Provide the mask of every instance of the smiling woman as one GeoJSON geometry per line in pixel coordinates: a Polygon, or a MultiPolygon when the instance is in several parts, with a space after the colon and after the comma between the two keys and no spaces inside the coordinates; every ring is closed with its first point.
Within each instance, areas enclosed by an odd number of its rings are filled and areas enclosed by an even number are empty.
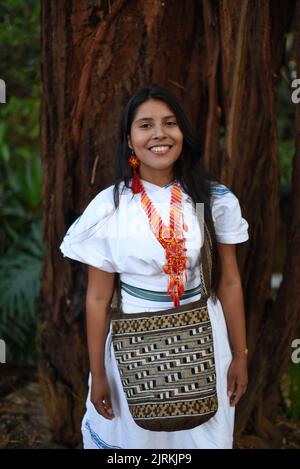
{"type": "Polygon", "coordinates": [[[242,289],[236,261],[235,244],[248,240],[248,223],[242,216],[238,199],[227,187],[212,180],[202,165],[200,146],[178,101],[169,91],[154,84],[135,93],[125,107],[121,123],[119,147],[116,161],[117,183],[100,192],[90,203],[80,218],[69,229],[60,248],[64,255],[89,265],[88,288],[86,298],[87,327],[90,363],[89,390],[82,426],[84,448],[146,448],[169,449],[232,448],[235,406],[245,391],[247,382],[246,344],[242,289]],[[116,274],[120,283],[119,315],[110,316],[116,274]],[[125,236],[110,236],[125,226],[129,228],[125,236]],[[197,203],[203,208],[204,224],[199,223],[197,203]]]}

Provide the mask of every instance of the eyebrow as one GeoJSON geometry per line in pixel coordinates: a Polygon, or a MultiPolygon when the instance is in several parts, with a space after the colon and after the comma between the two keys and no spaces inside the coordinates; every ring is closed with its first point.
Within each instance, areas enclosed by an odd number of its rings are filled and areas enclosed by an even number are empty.
{"type": "MultiPolygon", "coordinates": [[[[137,123],[141,121],[153,121],[153,118],[145,117],[143,118],[141,118],[135,121],[137,123]]],[[[173,115],[164,116],[163,119],[172,118],[176,118],[176,116],[172,114],[173,115]]]]}

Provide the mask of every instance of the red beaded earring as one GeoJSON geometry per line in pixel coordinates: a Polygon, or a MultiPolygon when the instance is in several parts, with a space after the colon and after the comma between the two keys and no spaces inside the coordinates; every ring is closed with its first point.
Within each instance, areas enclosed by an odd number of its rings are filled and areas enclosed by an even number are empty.
{"type": "Polygon", "coordinates": [[[139,176],[137,172],[137,169],[140,165],[140,161],[136,155],[134,153],[132,149],[132,154],[129,158],[129,162],[132,169],[133,169],[132,187],[132,192],[135,194],[139,193],[142,191],[142,187],[141,182],[139,178],[139,176]]]}

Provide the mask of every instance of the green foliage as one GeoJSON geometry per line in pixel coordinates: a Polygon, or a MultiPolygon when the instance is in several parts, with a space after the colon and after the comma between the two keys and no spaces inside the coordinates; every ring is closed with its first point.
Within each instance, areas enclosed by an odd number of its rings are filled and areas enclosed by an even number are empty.
{"type": "Polygon", "coordinates": [[[42,199],[41,188],[41,173],[39,147],[40,67],[39,63],[40,35],[40,3],[35,0],[24,2],[20,0],[2,0],[1,5],[0,32],[0,78],[6,82],[7,103],[0,106],[0,288],[0,337],[6,341],[8,363],[25,365],[34,363],[36,356],[35,340],[37,317],[37,300],[40,288],[40,277],[43,253],[41,234],[42,199]]]}
{"type": "Polygon", "coordinates": [[[293,159],[295,151],[295,147],[294,140],[289,139],[287,140],[283,140],[279,141],[279,150],[280,172],[280,183],[282,187],[286,187],[291,185],[292,175],[293,163],[293,159]]]}
{"type": "Polygon", "coordinates": [[[1,176],[0,183],[0,226],[1,254],[15,237],[14,232],[28,231],[28,224],[41,218],[41,191],[39,147],[39,117],[40,95],[39,87],[40,75],[39,59],[40,37],[40,3],[33,0],[25,2],[18,0],[3,0],[1,4],[0,35],[0,78],[5,79],[7,92],[7,103],[0,106],[0,172],[1,176]]]}
{"type": "Polygon", "coordinates": [[[22,232],[26,233],[31,223],[41,219],[42,198],[41,189],[41,176],[40,159],[37,157],[31,161],[27,161],[23,159],[17,160],[14,166],[2,160],[2,172],[5,176],[5,183],[0,185],[0,192],[1,196],[0,203],[0,224],[3,228],[2,238],[5,238],[2,244],[2,252],[8,248],[10,242],[16,240],[18,233],[22,232]]]}
{"type": "Polygon", "coordinates": [[[25,235],[26,237],[22,234],[15,238],[14,242],[0,259],[0,337],[4,339],[7,345],[7,360],[16,364],[32,364],[35,360],[35,340],[37,316],[37,300],[39,295],[40,285],[40,278],[43,254],[43,245],[41,235],[41,228],[40,223],[33,222],[31,226],[31,231],[25,235]]]}
{"type": "Polygon", "coordinates": [[[300,393],[300,364],[291,363],[289,368],[290,386],[290,403],[288,411],[290,417],[296,419],[300,419],[300,401],[299,397],[300,393]]]}
{"type": "MultiPolygon", "coordinates": [[[[277,126],[279,145],[280,180],[281,187],[287,187],[291,185],[293,161],[293,157],[295,152],[295,146],[294,142],[295,138],[294,130],[295,114],[296,106],[292,102],[291,98],[292,92],[291,84],[296,72],[294,60],[289,60],[282,71],[283,73],[283,77],[278,87],[276,100],[277,126]]],[[[293,42],[293,35],[292,34],[290,40],[286,43],[293,42]]],[[[291,50],[287,50],[287,55],[291,54],[291,50]]]]}
{"type": "Polygon", "coordinates": [[[1,0],[1,7],[0,32],[0,77],[5,80],[7,85],[8,101],[13,97],[19,97],[26,98],[36,96],[39,85],[39,77],[40,73],[39,62],[40,38],[40,2],[35,0],[28,0],[25,2],[21,0],[1,0]]]}

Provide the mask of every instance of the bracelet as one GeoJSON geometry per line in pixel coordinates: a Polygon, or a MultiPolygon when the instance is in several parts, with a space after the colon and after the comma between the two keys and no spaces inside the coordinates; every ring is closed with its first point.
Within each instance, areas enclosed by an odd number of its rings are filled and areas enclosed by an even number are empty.
{"type": "Polygon", "coordinates": [[[248,355],[248,349],[246,348],[242,350],[232,350],[232,353],[235,354],[241,354],[248,355]]]}

